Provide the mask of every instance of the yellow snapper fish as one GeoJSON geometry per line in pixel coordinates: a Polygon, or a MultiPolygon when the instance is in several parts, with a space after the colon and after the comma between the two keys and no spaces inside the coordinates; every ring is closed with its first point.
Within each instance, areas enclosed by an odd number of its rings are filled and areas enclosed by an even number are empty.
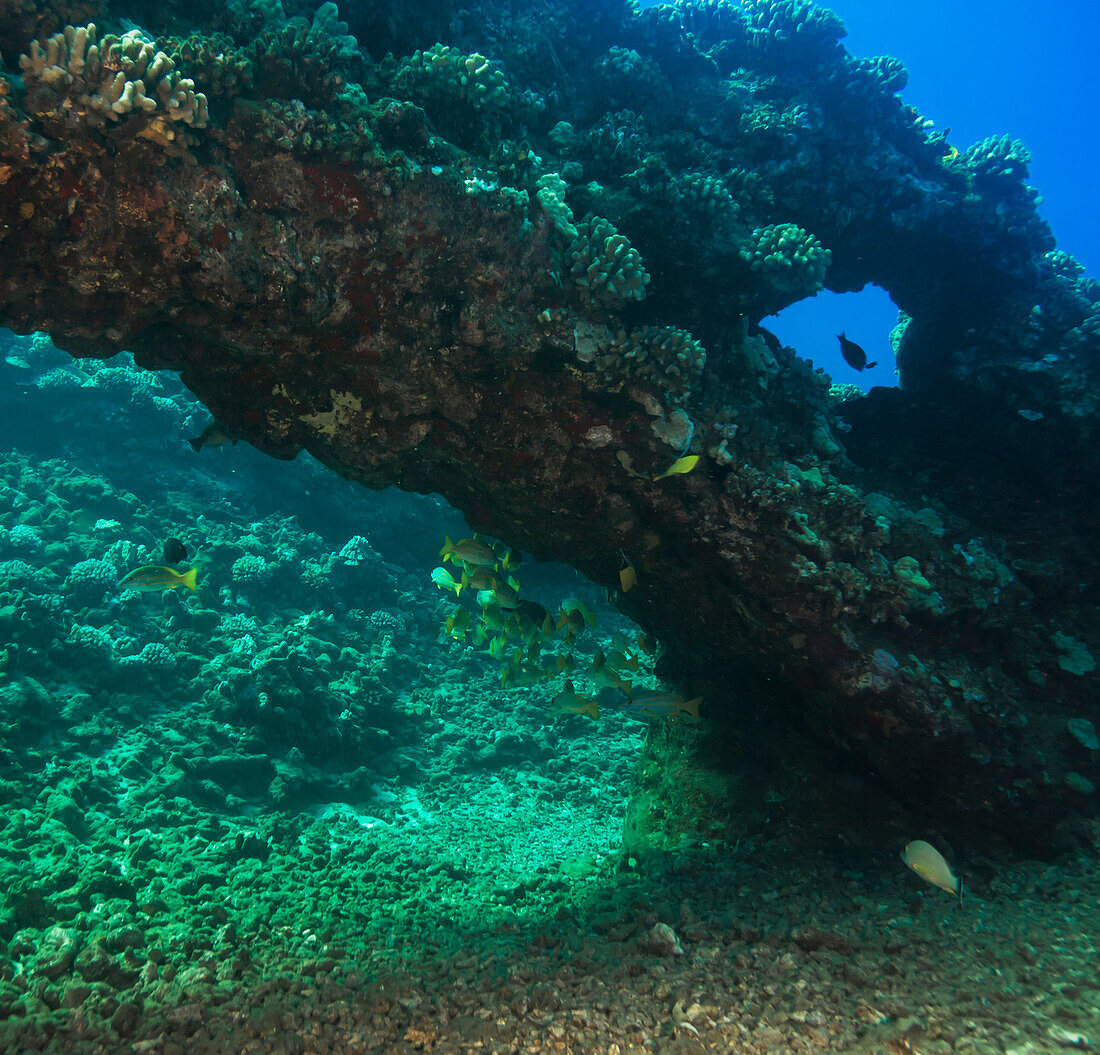
{"type": "Polygon", "coordinates": [[[599,715],[597,699],[583,696],[576,692],[572,681],[566,681],[564,690],[555,695],[553,699],[555,713],[586,714],[597,720],[599,715]]]}
{"type": "Polygon", "coordinates": [[[602,651],[598,651],[594,656],[592,665],[588,673],[589,679],[598,686],[616,689],[622,692],[629,698],[634,690],[631,682],[623,678],[615,671],[608,666],[606,657],[602,651]]]}
{"type": "Polygon", "coordinates": [[[584,618],[578,611],[571,612],[559,611],[553,627],[553,634],[546,636],[560,637],[567,643],[574,641],[583,633],[585,626],[584,618]]]}
{"type": "Polygon", "coordinates": [[[906,865],[928,882],[951,894],[962,897],[962,884],[954,874],[944,857],[926,841],[916,840],[907,844],[901,854],[901,858],[906,865]]]}
{"type": "Polygon", "coordinates": [[[465,608],[460,606],[446,619],[445,624],[446,632],[453,638],[460,641],[464,640],[470,631],[472,626],[469,612],[465,608]]]}
{"type": "Polygon", "coordinates": [[[499,662],[503,662],[505,658],[507,646],[507,638],[502,634],[498,634],[489,641],[488,648],[485,650],[491,657],[499,662]]]}
{"type": "Polygon", "coordinates": [[[586,625],[590,628],[594,628],[596,624],[596,613],[582,601],[575,597],[569,597],[564,600],[560,607],[560,611],[569,615],[579,614],[586,625]]]}
{"type": "Polygon", "coordinates": [[[441,566],[434,569],[431,574],[432,581],[441,589],[454,591],[457,598],[463,587],[462,583],[455,580],[449,570],[441,566]]]}
{"type": "Polygon", "coordinates": [[[165,566],[150,565],[140,567],[128,573],[119,583],[119,587],[139,592],[159,592],[175,589],[182,586],[193,592],[197,590],[196,582],[198,566],[181,573],[172,568],[165,566]]]}
{"type": "Polygon", "coordinates": [[[662,690],[634,689],[628,705],[632,712],[649,718],[676,715],[682,712],[696,720],[700,719],[699,708],[702,701],[702,696],[687,700],[679,694],[662,690]]]}
{"type": "Polygon", "coordinates": [[[483,608],[494,605],[502,609],[513,610],[519,605],[518,584],[514,578],[510,578],[507,583],[496,581],[494,586],[477,591],[477,598],[479,605],[483,608]]]}
{"type": "Polygon", "coordinates": [[[470,571],[463,571],[461,578],[464,588],[471,589],[477,591],[494,589],[500,582],[499,577],[489,567],[476,567],[470,571]]]}
{"type": "Polygon", "coordinates": [[[606,654],[607,666],[616,671],[622,672],[625,668],[635,673],[639,670],[640,662],[637,654],[624,634],[616,631],[612,636],[612,649],[606,654]]]}
{"type": "Polygon", "coordinates": [[[491,546],[477,537],[462,539],[455,543],[446,535],[445,542],[439,553],[444,562],[451,559],[454,563],[463,565],[468,570],[484,567],[493,568],[499,563],[499,558],[491,546]]]}
{"type": "Polygon", "coordinates": [[[553,677],[572,670],[575,662],[572,656],[559,653],[550,653],[535,662],[547,677],[553,677]]]}
{"type": "Polygon", "coordinates": [[[512,663],[501,669],[502,687],[507,688],[525,686],[534,684],[549,676],[538,664],[530,661],[513,659],[512,663]]]}
{"type": "Polygon", "coordinates": [[[482,625],[490,630],[501,631],[506,631],[507,616],[500,606],[494,604],[482,605],[480,620],[482,625]]]}
{"type": "Polygon", "coordinates": [[[532,639],[543,633],[547,625],[549,614],[543,606],[531,600],[521,599],[513,614],[513,620],[518,635],[523,638],[532,639]]]}
{"type": "Polygon", "coordinates": [[[676,460],[668,469],[652,478],[654,482],[658,481],[670,476],[687,474],[694,470],[702,457],[699,455],[687,455],[676,460]]]}

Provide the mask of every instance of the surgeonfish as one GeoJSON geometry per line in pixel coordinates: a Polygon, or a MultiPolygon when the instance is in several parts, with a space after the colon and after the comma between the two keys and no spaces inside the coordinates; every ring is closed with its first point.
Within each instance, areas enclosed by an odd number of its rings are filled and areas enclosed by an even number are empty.
{"type": "Polygon", "coordinates": [[[164,541],[163,552],[163,557],[166,564],[179,564],[187,560],[189,555],[188,549],[182,541],[175,537],[170,537],[164,541]]]}
{"type": "Polygon", "coordinates": [[[196,583],[198,567],[193,567],[185,572],[178,572],[174,569],[166,566],[149,565],[137,568],[130,572],[120,581],[119,586],[136,592],[159,592],[175,589],[182,586],[194,593],[197,589],[196,583]]]}
{"type": "Polygon", "coordinates": [[[855,370],[860,371],[876,367],[878,362],[868,362],[866,353],[861,346],[846,338],[845,331],[836,336],[840,344],[840,351],[846,363],[855,370]]]}
{"type": "Polygon", "coordinates": [[[637,583],[637,572],[635,567],[628,563],[620,569],[619,575],[621,588],[623,593],[627,592],[637,583]]]}
{"type": "Polygon", "coordinates": [[[701,459],[701,455],[687,455],[676,460],[668,469],[652,478],[654,482],[658,481],[670,476],[686,474],[691,472],[697,465],[701,459]]]}
{"type": "Polygon", "coordinates": [[[916,840],[907,844],[901,854],[903,862],[928,882],[962,899],[962,884],[953,873],[945,858],[926,841],[916,840]]]}
{"type": "Polygon", "coordinates": [[[675,715],[685,713],[697,721],[700,717],[699,708],[703,697],[698,697],[688,700],[679,694],[662,690],[639,689],[635,688],[631,696],[628,707],[631,712],[651,718],[675,715]]]}
{"type": "Polygon", "coordinates": [[[207,447],[218,447],[227,443],[238,444],[238,439],[232,436],[224,426],[215,420],[211,420],[204,428],[198,437],[189,438],[188,442],[196,453],[207,447]]]}

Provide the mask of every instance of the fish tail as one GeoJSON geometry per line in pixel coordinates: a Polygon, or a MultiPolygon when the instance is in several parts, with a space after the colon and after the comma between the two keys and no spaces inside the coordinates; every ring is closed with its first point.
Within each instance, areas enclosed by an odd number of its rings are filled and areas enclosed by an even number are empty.
{"type": "Polygon", "coordinates": [[[594,719],[598,719],[599,716],[598,711],[598,702],[594,699],[590,699],[587,703],[584,709],[586,713],[590,715],[594,719]]]}
{"type": "Polygon", "coordinates": [[[197,577],[198,567],[194,566],[182,575],[180,580],[182,584],[192,592],[197,592],[197,577]]]}
{"type": "Polygon", "coordinates": [[[196,454],[201,451],[203,445],[201,437],[195,437],[193,438],[188,438],[188,442],[192,447],[196,454]]]}
{"type": "Polygon", "coordinates": [[[695,719],[700,719],[700,706],[703,700],[703,696],[700,696],[684,702],[683,709],[695,719]]]}
{"type": "Polygon", "coordinates": [[[445,535],[445,542],[438,555],[445,561],[450,558],[455,546],[449,536],[445,535]]]}

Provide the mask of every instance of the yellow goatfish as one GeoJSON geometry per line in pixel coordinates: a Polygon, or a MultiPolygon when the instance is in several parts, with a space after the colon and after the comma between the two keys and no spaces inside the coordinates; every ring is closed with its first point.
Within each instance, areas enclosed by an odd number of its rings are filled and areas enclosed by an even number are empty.
{"type": "Polygon", "coordinates": [[[926,841],[916,840],[907,844],[901,854],[903,862],[928,882],[960,898],[962,897],[962,884],[952,872],[945,858],[926,841]]]}
{"type": "Polygon", "coordinates": [[[119,587],[139,592],[160,592],[177,588],[183,586],[193,592],[197,591],[196,580],[198,567],[193,567],[182,573],[166,566],[149,565],[140,567],[128,573],[119,583],[119,587]]]}
{"type": "Polygon", "coordinates": [[[655,482],[670,476],[690,473],[697,465],[701,459],[701,455],[688,455],[678,459],[665,471],[652,478],[655,482]]]}

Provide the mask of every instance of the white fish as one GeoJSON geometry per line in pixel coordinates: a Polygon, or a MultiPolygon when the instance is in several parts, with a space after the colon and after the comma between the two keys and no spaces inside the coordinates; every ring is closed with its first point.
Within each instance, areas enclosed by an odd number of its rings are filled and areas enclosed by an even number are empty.
{"type": "Polygon", "coordinates": [[[962,897],[962,884],[953,873],[945,858],[929,844],[921,840],[916,840],[907,844],[901,854],[902,861],[928,882],[954,895],[962,897]]]}

